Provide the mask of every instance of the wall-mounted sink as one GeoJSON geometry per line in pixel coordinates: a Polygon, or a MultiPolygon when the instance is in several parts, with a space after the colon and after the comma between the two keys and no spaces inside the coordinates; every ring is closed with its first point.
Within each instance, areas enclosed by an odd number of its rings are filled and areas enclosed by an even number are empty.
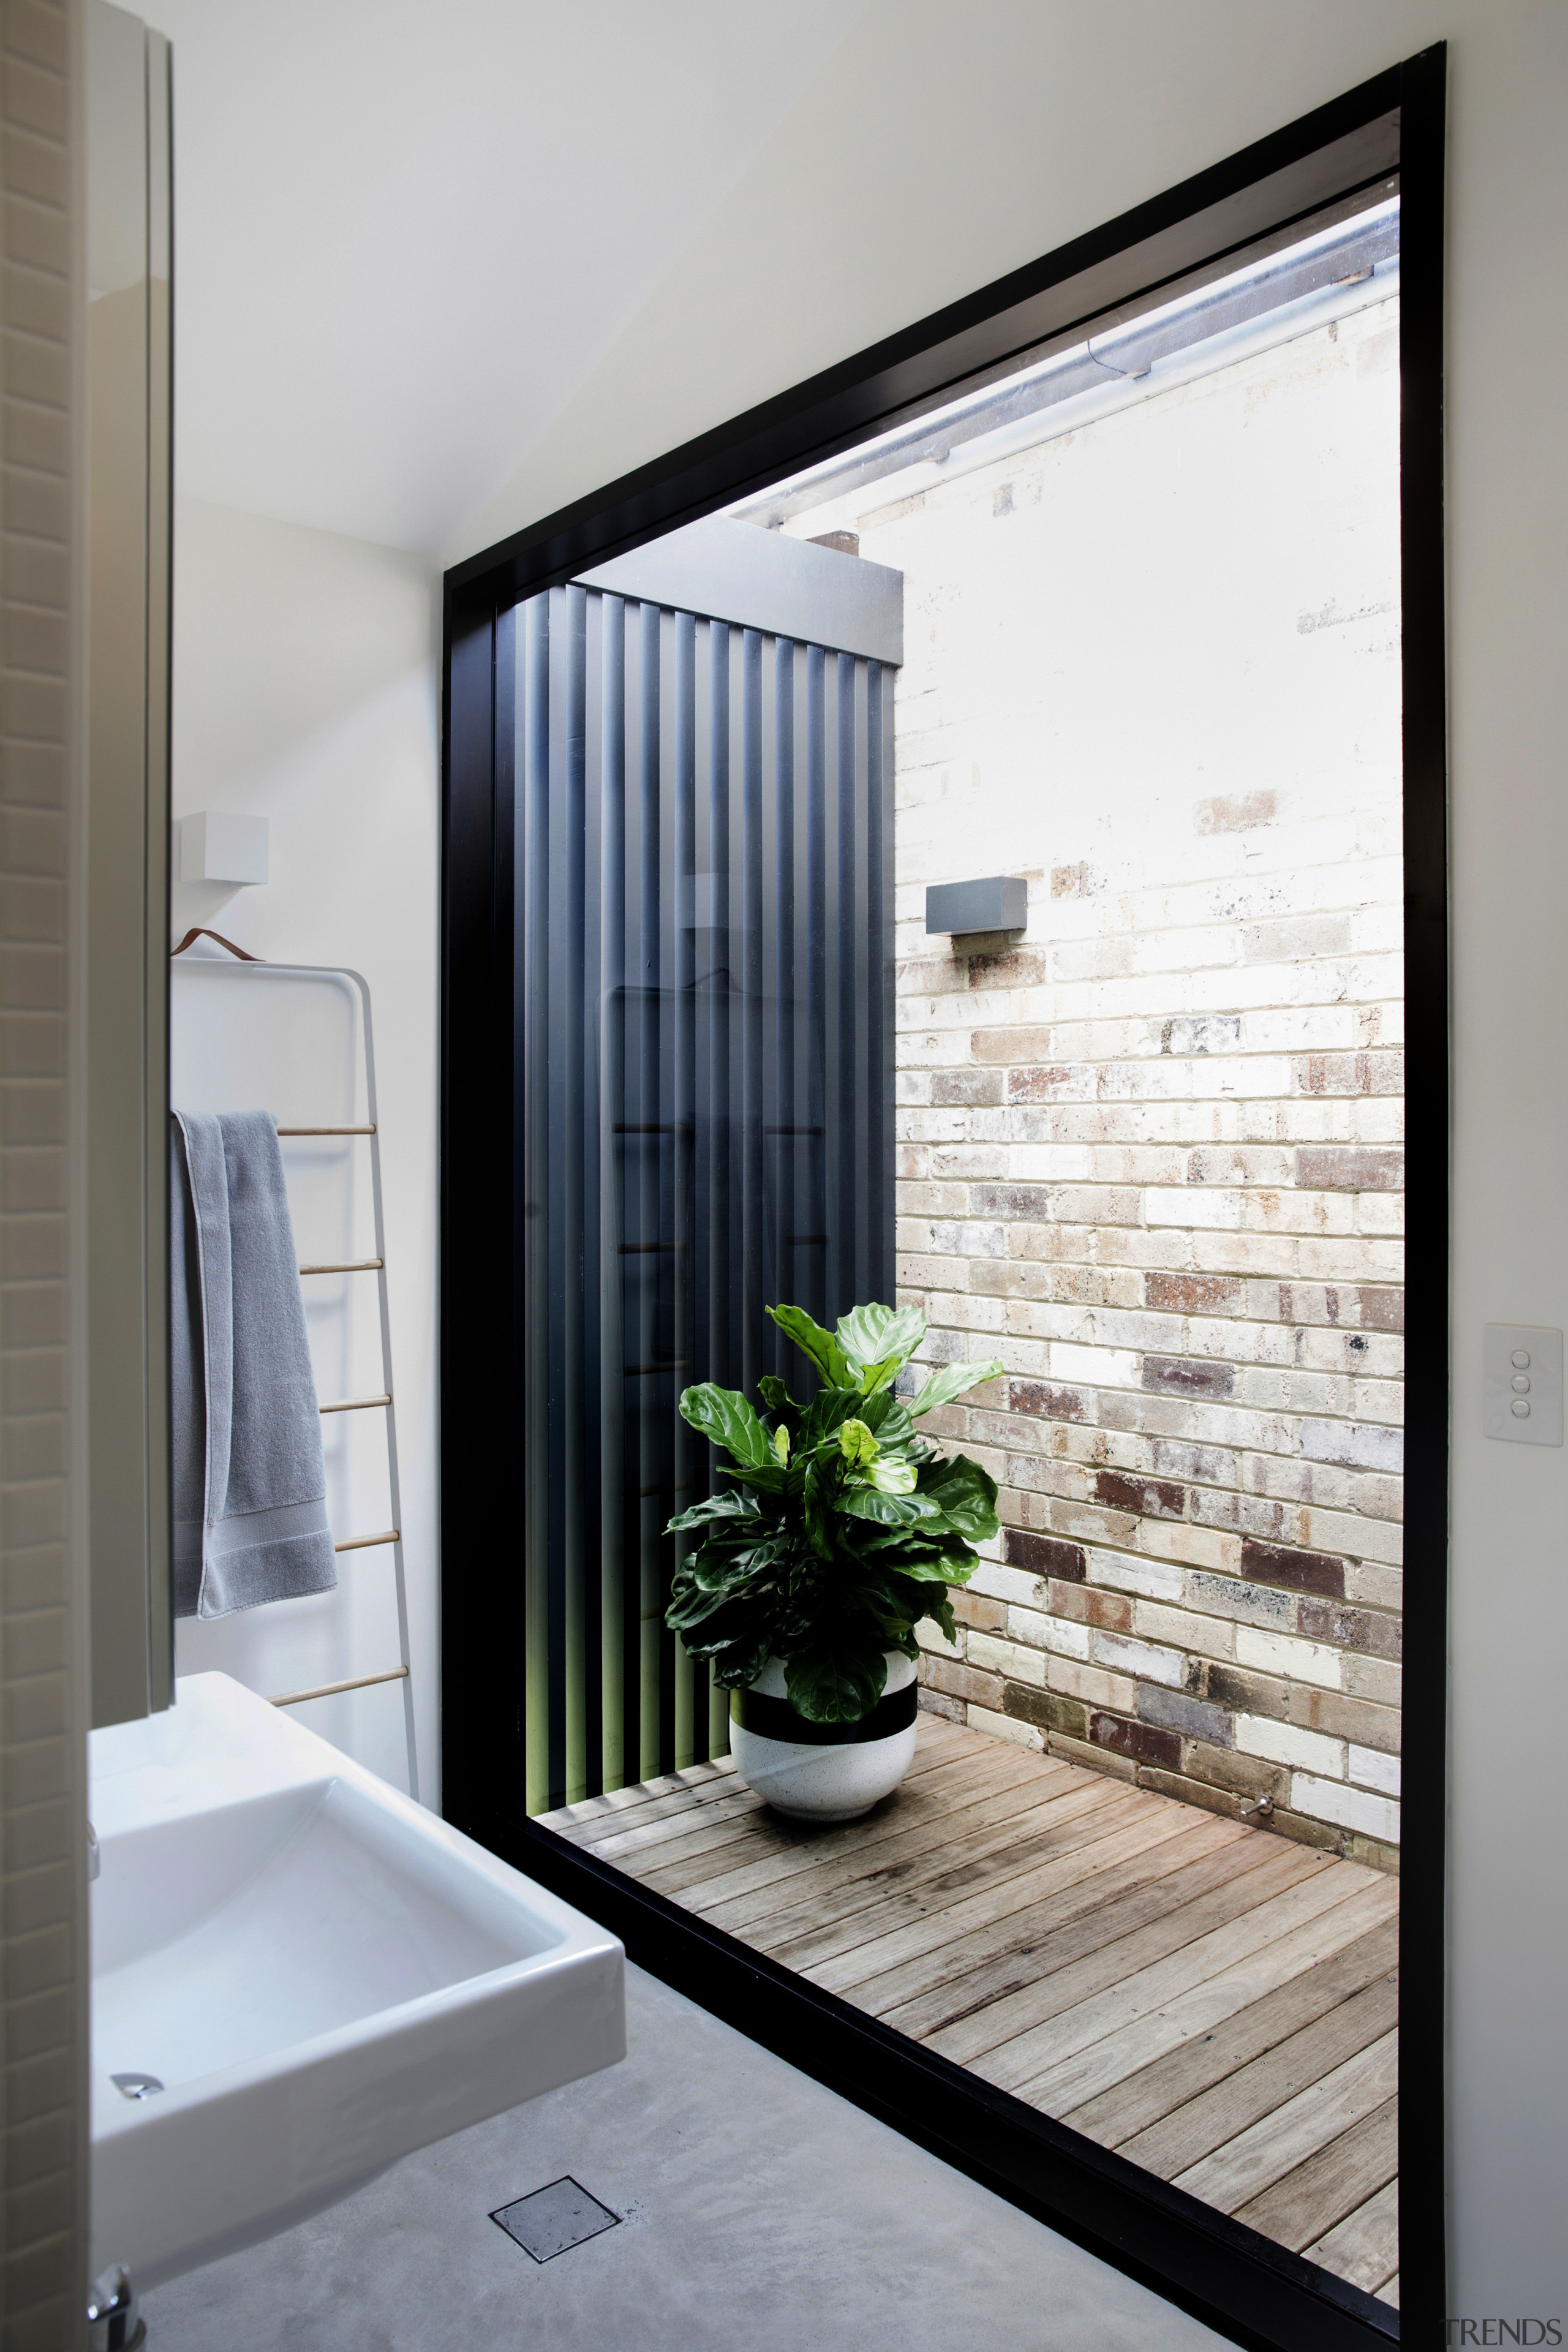
{"type": "Polygon", "coordinates": [[[140,2290],[306,2219],[412,2150],[624,2056],[623,1952],[616,1940],[226,1676],[184,1677],[171,1713],[90,1735],[91,1812],[102,1855],[92,1894],[92,2269],[123,2261],[140,2290]]]}

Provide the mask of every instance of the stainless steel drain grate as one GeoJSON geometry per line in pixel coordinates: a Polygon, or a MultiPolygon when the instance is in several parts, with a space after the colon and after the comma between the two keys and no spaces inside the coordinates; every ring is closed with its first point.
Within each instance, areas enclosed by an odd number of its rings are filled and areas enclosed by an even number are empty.
{"type": "Polygon", "coordinates": [[[616,2225],[622,2219],[599,2202],[569,2175],[492,2212],[490,2218],[541,2264],[616,2225]]]}

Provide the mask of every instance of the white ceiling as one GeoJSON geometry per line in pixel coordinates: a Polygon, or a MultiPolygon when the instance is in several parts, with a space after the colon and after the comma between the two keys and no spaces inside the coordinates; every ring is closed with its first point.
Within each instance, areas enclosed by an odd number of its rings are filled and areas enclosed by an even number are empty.
{"type": "Polygon", "coordinates": [[[852,23],[863,0],[144,0],[149,20],[173,39],[175,68],[177,481],[183,494],[415,550],[437,551],[496,490],[650,294],[852,23]]]}

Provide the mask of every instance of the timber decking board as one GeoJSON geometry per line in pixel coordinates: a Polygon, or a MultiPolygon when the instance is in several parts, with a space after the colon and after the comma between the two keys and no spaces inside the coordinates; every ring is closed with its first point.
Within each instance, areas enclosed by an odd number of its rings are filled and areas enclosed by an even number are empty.
{"type": "Polygon", "coordinates": [[[1168,2179],[1175,2177],[1320,2080],[1340,2062],[1355,2056],[1393,2030],[1397,2023],[1397,1986],[1391,1973],[1331,2010],[1156,2125],[1121,2143],[1121,2153],[1168,2179]]]}
{"type": "Polygon", "coordinates": [[[1394,2278],[1398,2263],[1398,2181],[1391,2180],[1314,2244],[1304,2249],[1308,2257],[1368,2292],[1380,2294],[1394,2278]]]}
{"type": "Polygon", "coordinates": [[[971,1838],[972,1853],[956,1864],[953,1855],[963,1853],[963,1819],[946,1824],[946,1833],[924,1851],[895,1855],[878,1869],[855,1874],[825,1871],[788,1909],[776,1912],[752,1896],[738,1918],[726,1907],[713,1910],[715,1922],[767,1948],[792,1942],[805,1932],[834,1927],[857,1943],[867,1931],[867,1914],[874,1907],[879,1923],[890,1916],[894,1904],[903,1899],[936,1910],[974,1890],[1008,1883],[1077,1847],[1087,1834],[1111,1820],[1093,1790],[1072,1785],[1047,1804],[1038,1804],[971,1838]]]}
{"type": "Polygon", "coordinates": [[[759,1839],[742,1840],[727,1860],[699,1854],[689,1862],[662,1866],[638,1875],[668,1895],[683,1889],[687,1906],[717,1916],[721,1924],[750,1923],[779,1906],[779,1891],[785,1880],[808,1877],[815,1887],[858,1885],[869,1874],[884,1881],[890,1871],[930,1852],[948,1853],[962,1827],[966,1843],[973,1847],[977,1824],[991,1834],[990,1843],[1006,1847],[1016,1832],[1014,1824],[1073,1791],[1080,1776],[1069,1766],[1058,1766],[1052,1778],[1037,1784],[1019,1783],[988,1760],[978,1767],[973,1784],[954,1777],[932,1795],[917,1787],[903,1815],[879,1806],[867,1822],[816,1831],[794,1822],[758,1835],[768,1838],[768,1850],[754,1860],[759,1839]]]}
{"type": "MultiPolygon", "coordinates": [[[[994,2018],[973,2035],[948,2037],[966,2046],[945,2052],[963,2063],[980,2058],[986,2078],[1010,2090],[1063,2073],[1091,2050],[1100,2053],[1096,2071],[1122,2061],[1124,2030],[1166,2015],[1172,2003],[1199,1988],[1206,1989],[1245,1963],[1262,1956],[1267,1959],[1299,1930],[1316,1927],[1342,1898],[1326,1867],[1289,1879],[1273,1893],[1260,1893],[1258,1906],[1204,1932],[1186,1948],[1163,1955],[1120,1981],[1111,1977],[1063,2010],[1053,1987],[1037,2003],[1015,1998],[1005,2021],[1019,2029],[1002,2039],[994,2018]]],[[[1265,1864],[1270,1881],[1287,1877],[1284,1866],[1265,1864]]]]}
{"type": "Polygon", "coordinates": [[[1378,1873],[1113,1778],[922,1716],[915,1765],[900,1791],[856,1823],[814,1829],[773,1813],[721,1759],[560,1810],[543,1821],[572,1842],[893,2026],[1392,2304],[1398,2301],[1395,2118],[1397,1882],[1378,1873]]]}
{"type": "Polygon", "coordinates": [[[910,1858],[894,1874],[818,1885],[814,1880],[788,1909],[766,1913],[764,1920],[747,1923],[748,1937],[783,1953],[810,1937],[824,1955],[860,1949],[868,1936],[940,1913],[969,1897],[984,1898],[1041,1866],[1121,1827],[1131,1813],[1109,1810],[1079,1776],[1052,1800],[1049,1811],[1036,1806],[1037,1824],[1022,1836],[1016,1818],[997,1835],[964,1842],[961,1823],[924,1854],[910,1858]]]}
{"type": "Polygon", "coordinates": [[[1256,2199],[1237,2208],[1237,2218],[1297,2250],[1322,2236],[1379,2188],[1397,2179],[1397,2098],[1390,2097],[1343,2134],[1311,2156],[1256,2199]]]}
{"type": "MultiPolygon", "coordinates": [[[[934,2023],[920,2035],[961,2064],[992,2056],[999,2070],[991,2079],[1027,2080],[1062,2044],[1057,2022],[1070,2013],[1079,2017],[1074,2032],[1093,2023],[1092,2040],[1100,2038],[1105,2015],[1121,2016],[1126,1989],[1136,1986],[1139,2002],[1181,1989],[1191,1967],[1213,1956],[1212,1937],[1229,1930],[1225,1950],[1234,1949],[1237,1935],[1258,1937],[1268,1907],[1323,1875],[1325,1864],[1308,1850],[1285,1847],[1277,1853],[1231,1853],[1229,1881],[1209,1888],[1167,1917],[1156,1917],[1059,1971],[1047,1969],[1017,1990],[979,2004],[952,2025],[934,2023]]],[[[1309,1898],[1315,1916],[1319,1896],[1309,1898]]]]}
{"type": "Polygon", "coordinates": [[[1307,2025],[1354,1997],[1382,1973],[1396,1978],[1397,1921],[1391,1918],[1328,1960],[1306,1970],[1282,1989],[1238,2011],[1224,2024],[1149,2063],[1080,2107],[1066,2112],[1061,2119],[1107,2147],[1121,2148],[1130,2137],[1165,2117],[1307,2025]]]}
{"type": "Polygon", "coordinates": [[[1133,2023],[1114,2020],[1120,2030],[1060,2059],[1016,2094],[1054,2112],[1066,2112],[1141,2065],[1234,2016],[1238,2010],[1288,1984],[1296,1976],[1340,1950],[1388,1916],[1397,1898],[1376,1887],[1356,1894],[1323,1917],[1310,1917],[1279,1937],[1279,1941],[1246,1957],[1184,1993],[1134,2016],[1133,2023]]]}
{"type": "Polygon", "coordinates": [[[1128,1892],[1158,1885],[1167,1876],[1229,1848],[1235,1836],[1233,1826],[1205,1816],[1192,1826],[1137,1820],[1106,1836],[1094,1818],[1083,1823],[1080,1842],[1058,1850],[1058,1859],[929,1913],[908,1928],[878,1934],[830,1959],[815,1960],[808,1938],[775,1950],[773,1956],[808,1969],[816,1980],[842,1992],[853,1987],[857,2001],[882,2014],[958,1979],[970,1978],[993,1962],[1037,1948],[1037,1941],[1089,1911],[1108,1907],[1128,1892]]]}

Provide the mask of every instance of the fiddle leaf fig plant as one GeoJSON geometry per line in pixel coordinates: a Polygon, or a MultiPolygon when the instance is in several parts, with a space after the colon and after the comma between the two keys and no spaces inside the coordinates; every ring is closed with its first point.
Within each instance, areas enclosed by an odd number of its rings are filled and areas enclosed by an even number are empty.
{"type": "Polygon", "coordinates": [[[721,1467],[735,1484],[669,1521],[667,1535],[703,1529],[703,1539],[676,1570],[666,1622],[693,1656],[710,1660],[720,1686],[745,1688],[773,1655],[783,1662],[789,1701],[806,1719],[825,1724],[858,1722],[883,1696],[889,1649],[918,1656],[914,1626],[929,1616],[952,1641],[955,1628],[948,1587],[965,1584],[980,1561],[973,1544],[996,1533],[995,1483],[963,1454],[945,1455],[916,1428],[921,1416],[1002,1371],[999,1360],[942,1367],[907,1401],[895,1394],[895,1382],[925,1335],[922,1312],[868,1303],[841,1318],[831,1334],[793,1305],[767,1309],[773,1320],[810,1360],[824,1383],[803,1406],[776,1375],[759,1381],[763,1415],[741,1393],[706,1383],[687,1388],[679,1405],[689,1423],[731,1457],[721,1467]]]}

